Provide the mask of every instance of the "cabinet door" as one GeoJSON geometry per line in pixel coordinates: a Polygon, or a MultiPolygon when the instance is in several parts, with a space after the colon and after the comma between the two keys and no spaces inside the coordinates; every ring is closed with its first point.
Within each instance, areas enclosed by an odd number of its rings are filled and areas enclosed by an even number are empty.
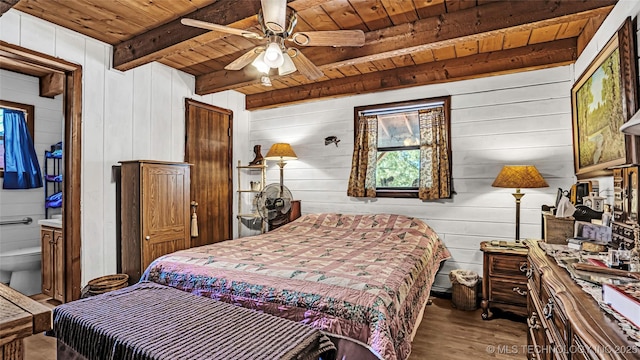
{"type": "Polygon", "coordinates": [[[53,244],[54,238],[53,229],[46,228],[42,227],[41,230],[41,257],[42,255],[41,263],[42,269],[41,273],[42,279],[42,293],[53,298],[54,290],[54,262],[53,244]]]}
{"type": "Polygon", "coordinates": [[[190,247],[190,218],[189,214],[190,194],[189,166],[179,166],[152,164],[144,164],[142,174],[142,219],[141,260],[141,271],[144,271],[153,260],[162,255],[190,247]]]}
{"type": "Polygon", "coordinates": [[[54,264],[53,270],[54,270],[53,278],[54,280],[54,292],[52,297],[57,300],[64,302],[65,300],[65,265],[64,267],[65,260],[64,243],[62,235],[62,230],[55,229],[53,233],[53,242],[54,264]]]}

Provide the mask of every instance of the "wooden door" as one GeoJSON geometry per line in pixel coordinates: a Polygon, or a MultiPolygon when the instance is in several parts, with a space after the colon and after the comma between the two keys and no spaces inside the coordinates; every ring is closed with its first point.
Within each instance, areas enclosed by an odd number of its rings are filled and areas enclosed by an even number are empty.
{"type": "Polygon", "coordinates": [[[233,191],[232,182],[232,111],[191,100],[186,98],[186,117],[185,162],[192,164],[191,183],[191,199],[198,203],[197,212],[199,236],[191,239],[191,246],[198,246],[218,242],[232,238],[233,191]]]}
{"type": "Polygon", "coordinates": [[[62,302],[65,302],[65,265],[64,261],[65,257],[63,236],[61,228],[53,231],[53,251],[54,255],[53,262],[53,272],[54,270],[53,279],[53,298],[62,302]]]}
{"type": "Polygon", "coordinates": [[[41,242],[42,246],[41,253],[42,258],[41,263],[42,269],[41,273],[42,277],[42,293],[53,298],[54,292],[54,265],[53,238],[54,240],[53,230],[49,228],[41,228],[41,242]]]}
{"type": "Polygon", "coordinates": [[[144,163],[142,167],[141,201],[142,209],[141,269],[143,272],[153,260],[162,255],[189,247],[189,227],[190,223],[188,206],[189,198],[190,169],[188,165],[176,165],[152,164],[144,163]]]}

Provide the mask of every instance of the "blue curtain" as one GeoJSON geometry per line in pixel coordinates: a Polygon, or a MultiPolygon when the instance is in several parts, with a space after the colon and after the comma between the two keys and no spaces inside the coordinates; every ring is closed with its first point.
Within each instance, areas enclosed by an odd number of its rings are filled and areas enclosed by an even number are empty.
{"type": "Polygon", "coordinates": [[[33,141],[28,130],[23,111],[8,109],[4,109],[3,114],[5,156],[3,189],[21,189],[38,188],[43,186],[41,171],[37,156],[34,148],[33,141]]]}

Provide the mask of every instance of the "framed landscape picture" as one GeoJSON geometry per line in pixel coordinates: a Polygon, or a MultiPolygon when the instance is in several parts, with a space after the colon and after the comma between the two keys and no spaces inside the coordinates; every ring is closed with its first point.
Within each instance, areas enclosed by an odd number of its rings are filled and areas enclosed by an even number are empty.
{"type": "Polygon", "coordinates": [[[582,179],[611,174],[611,167],[628,163],[628,158],[632,152],[634,138],[623,134],[619,129],[636,111],[635,50],[631,29],[631,21],[629,17],[621,28],[605,46],[573,86],[572,91],[573,141],[575,171],[578,179],[582,179]]]}

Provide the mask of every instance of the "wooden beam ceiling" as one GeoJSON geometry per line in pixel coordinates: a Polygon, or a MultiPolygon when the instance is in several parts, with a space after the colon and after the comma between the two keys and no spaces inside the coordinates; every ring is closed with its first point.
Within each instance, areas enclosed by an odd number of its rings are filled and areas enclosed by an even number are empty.
{"type": "Polygon", "coordinates": [[[568,64],[574,62],[577,57],[577,45],[575,38],[555,41],[551,43],[532,45],[494,52],[479,54],[466,57],[434,62],[359,75],[357,82],[349,77],[325,81],[250,95],[246,95],[246,109],[251,110],[273,107],[283,103],[290,104],[320,98],[334,97],[410,87],[452,81],[462,80],[479,76],[494,75],[524,70],[531,70],[568,64]]]}
{"type": "MultiPolygon", "coordinates": [[[[533,7],[528,1],[491,3],[476,7],[432,17],[410,23],[390,27],[366,33],[366,42],[364,46],[356,48],[304,48],[304,54],[322,70],[332,69],[410,54],[429,49],[434,49],[463,43],[472,40],[477,40],[500,33],[530,30],[538,26],[548,26],[580,18],[601,16],[609,12],[611,7],[615,4],[616,0],[606,0],[598,2],[582,2],[540,3],[546,5],[533,7]]],[[[196,93],[202,95],[261,83],[259,78],[251,69],[237,71],[223,70],[196,77],[196,93]]],[[[281,78],[273,75],[272,80],[281,78]]]]}
{"type": "MultiPolygon", "coordinates": [[[[198,45],[228,36],[228,34],[210,31],[183,25],[180,18],[162,25],[114,46],[113,67],[121,71],[125,71],[182,51],[191,44],[198,45]]],[[[247,29],[258,26],[256,14],[260,11],[261,1],[243,1],[240,7],[236,1],[217,1],[182,17],[189,18],[242,29],[247,29]]],[[[301,0],[293,1],[289,0],[289,5],[297,9],[305,9],[321,4],[324,0],[301,0]]]]}

